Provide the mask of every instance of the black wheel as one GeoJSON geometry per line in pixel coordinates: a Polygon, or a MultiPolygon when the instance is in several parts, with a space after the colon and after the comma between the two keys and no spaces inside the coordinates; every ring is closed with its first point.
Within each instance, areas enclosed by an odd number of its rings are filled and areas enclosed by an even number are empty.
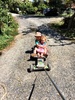
{"type": "Polygon", "coordinates": [[[28,68],[27,71],[29,74],[31,72],[30,68],[28,68]]]}
{"type": "Polygon", "coordinates": [[[31,71],[32,73],[32,65],[29,66],[31,67],[26,70],[30,73],[31,71]]]}
{"type": "Polygon", "coordinates": [[[47,71],[50,71],[51,69],[50,64],[47,64],[48,68],[47,71]]]}
{"type": "Polygon", "coordinates": [[[46,61],[46,57],[44,57],[44,61],[46,61]]]}

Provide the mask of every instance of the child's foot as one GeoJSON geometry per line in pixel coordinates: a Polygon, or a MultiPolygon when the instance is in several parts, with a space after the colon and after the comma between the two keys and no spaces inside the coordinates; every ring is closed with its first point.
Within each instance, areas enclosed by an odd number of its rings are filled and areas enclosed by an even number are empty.
{"type": "Polygon", "coordinates": [[[49,56],[47,55],[49,54],[44,54],[45,57],[49,56]]]}
{"type": "Polygon", "coordinates": [[[39,56],[42,58],[46,57],[42,55],[43,56],[39,56]]]}

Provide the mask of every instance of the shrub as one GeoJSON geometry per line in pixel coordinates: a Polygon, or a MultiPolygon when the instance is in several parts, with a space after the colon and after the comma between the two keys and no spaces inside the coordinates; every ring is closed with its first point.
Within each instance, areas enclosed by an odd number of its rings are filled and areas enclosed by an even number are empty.
{"type": "Polygon", "coordinates": [[[8,14],[8,11],[6,9],[0,8],[0,50],[3,49],[8,45],[9,45],[12,40],[14,40],[14,36],[18,34],[17,27],[18,29],[18,25],[11,15],[12,14],[8,14]]]}
{"type": "Polygon", "coordinates": [[[47,8],[47,4],[46,6],[43,2],[43,5],[41,2],[38,6],[38,10],[42,12],[43,12],[44,9],[47,8]]]}
{"type": "Polygon", "coordinates": [[[10,42],[14,40],[14,37],[13,36],[1,35],[0,36],[0,50],[4,49],[4,48],[10,44],[10,42]]]}

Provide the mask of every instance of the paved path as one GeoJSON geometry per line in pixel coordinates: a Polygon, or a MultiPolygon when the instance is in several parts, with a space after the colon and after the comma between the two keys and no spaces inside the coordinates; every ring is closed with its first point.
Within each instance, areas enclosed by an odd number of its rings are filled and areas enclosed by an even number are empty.
{"type": "Polygon", "coordinates": [[[33,86],[33,83],[37,75],[36,83],[35,81],[35,87],[32,95],[30,100],[62,100],[60,96],[57,92],[53,85],[47,76],[45,72],[29,73],[27,72],[27,68],[35,61],[29,61],[30,55],[28,52],[33,47],[34,43],[34,36],[35,32],[31,30],[38,30],[45,34],[46,35],[48,40],[47,42],[49,51],[48,62],[51,66],[51,71],[48,72],[48,73],[55,83],[65,98],[65,100],[75,100],[75,46],[74,42],[66,40],[61,40],[61,37],[57,35],[57,32],[55,32],[47,26],[47,23],[49,23],[55,19],[55,21],[59,19],[57,18],[43,18],[37,17],[19,16],[15,16],[19,24],[19,29],[18,29],[21,34],[20,34],[15,38],[15,42],[11,47],[10,49],[4,51],[2,56],[0,56],[0,99],[3,100],[28,100],[29,97],[33,86]]]}

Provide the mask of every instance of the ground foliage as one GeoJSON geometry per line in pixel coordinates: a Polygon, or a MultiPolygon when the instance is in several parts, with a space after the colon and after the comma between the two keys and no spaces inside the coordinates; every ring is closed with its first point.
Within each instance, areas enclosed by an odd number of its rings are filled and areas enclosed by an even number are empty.
{"type": "Polygon", "coordinates": [[[9,45],[12,40],[14,40],[14,37],[17,33],[18,35],[17,27],[18,29],[18,25],[16,21],[15,23],[15,21],[11,14],[9,14],[7,9],[5,9],[0,5],[1,6],[0,11],[0,50],[4,48],[8,45],[9,45]]]}

